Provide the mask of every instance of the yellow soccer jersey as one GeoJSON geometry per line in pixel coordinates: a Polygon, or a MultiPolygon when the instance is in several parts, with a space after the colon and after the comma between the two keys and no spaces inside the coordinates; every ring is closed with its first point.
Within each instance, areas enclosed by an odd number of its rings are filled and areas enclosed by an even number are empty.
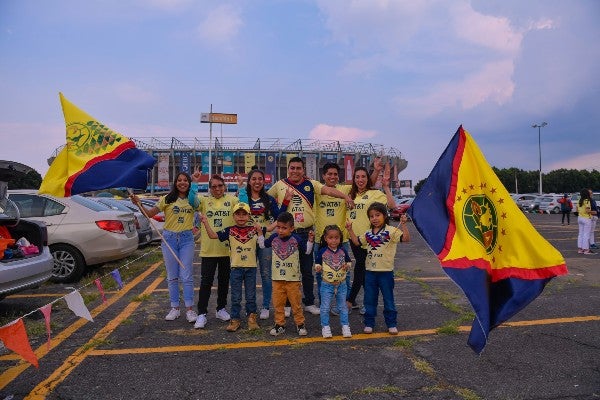
{"type": "Polygon", "coordinates": [[[192,229],[194,220],[194,210],[189,203],[187,198],[179,198],[174,202],[167,205],[165,201],[167,197],[163,195],[155,206],[165,214],[165,220],[164,229],[174,232],[179,232],[192,229]]]}
{"type": "Polygon", "coordinates": [[[256,268],[257,264],[256,253],[258,235],[255,230],[254,226],[247,226],[241,227],[234,225],[235,226],[228,227],[221,231],[217,232],[220,241],[229,241],[231,264],[231,268],[242,267],[252,267],[256,268]]]}
{"type": "MultiPolygon", "coordinates": [[[[347,209],[345,200],[343,199],[317,193],[315,207],[315,243],[319,243],[325,227],[329,225],[336,225],[340,227],[343,235],[342,242],[348,241],[348,233],[345,226],[346,220],[346,211],[347,209]]],[[[345,194],[348,194],[351,188],[351,185],[341,185],[337,184],[335,188],[345,194]]]]}
{"type": "MultiPolygon", "coordinates": [[[[235,225],[231,211],[233,205],[239,202],[238,198],[228,194],[217,199],[212,196],[201,197],[200,211],[207,217],[210,226],[215,232],[222,230],[226,227],[235,225]]],[[[228,242],[222,242],[217,239],[209,239],[207,232],[203,224],[201,227],[201,242],[200,257],[221,257],[230,256],[228,242]]]]}
{"type": "Polygon", "coordinates": [[[344,267],[346,264],[351,262],[350,256],[343,247],[339,247],[336,251],[332,251],[329,247],[319,248],[318,254],[315,257],[315,265],[322,265],[322,277],[323,281],[334,284],[338,284],[345,281],[347,273],[344,267]]]}
{"type": "Polygon", "coordinates": [[[286,210],[291,213],[294,217],[295,222],[294,226],[296,229],[301,228],[309,228],[313,226],[315,222],[315,193],[321,193],[323,184],[317,181],[306,179],[296,185],[292,183],[286,178],[278,181],[269,189],[267,193],[275,198],[280,205],[282,205],[288,186],[296,190],[286,210]]]}
{"type": "Polygon", "coordinates": [[[389,225],[385,225],[379,232],[375,233],[369,230],[358,238],[360,243],[368,252],[365,265],[367,271],[393,271],[394,267],[394,259],[398,242],[401,240],[402,230],[389,225]]]}
{"type": "Polygon", "coordinates": [[[379,202],[387,206],[387,195],[379,190],[372,189],[360,194],[357,194],[354,200],[355,208],[347,211],[347,216],[352,222],[352,230],[355,232],[364,232],[370,229],[370,224],[367,212],[368,207],[375,202],[379,202]]]}

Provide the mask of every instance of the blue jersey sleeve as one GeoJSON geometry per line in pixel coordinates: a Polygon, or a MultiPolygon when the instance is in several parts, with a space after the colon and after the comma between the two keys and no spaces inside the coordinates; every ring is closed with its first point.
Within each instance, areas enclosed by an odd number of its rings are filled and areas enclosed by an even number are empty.
{"type": "Polygon", "coordinates": [[[272,243],[273,239],[277,237],[277,234],[274,234],[269,237],[270,238],[265,239],[264,245],[266,246],[264,247],[272,247],[272,243]]]}
{"type": "Polygon", "coordinates": [[[342,248],[343,252],[344,250],[345,257],[345,261],[347,262],[351,262],[351,259],[347,250],[343,247],[342,248]]]}
{"type": "Polygon", "coordinates": [[[223,242],[229,240],[230,227],[228,227],[223,230],[216,232],[217,235],[219,240],[223,242]]]}

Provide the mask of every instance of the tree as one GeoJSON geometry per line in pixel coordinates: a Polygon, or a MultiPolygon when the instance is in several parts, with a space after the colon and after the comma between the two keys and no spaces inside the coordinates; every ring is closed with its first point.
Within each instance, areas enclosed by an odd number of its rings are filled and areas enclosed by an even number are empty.
{"type": "Polygon", "coordinates": [[[11,175],[7,182],[9,189],[39,189],[42,181],[42,177],[36,170],[32,170],[26,174],[19,173],[11,174],[11,175]]]}

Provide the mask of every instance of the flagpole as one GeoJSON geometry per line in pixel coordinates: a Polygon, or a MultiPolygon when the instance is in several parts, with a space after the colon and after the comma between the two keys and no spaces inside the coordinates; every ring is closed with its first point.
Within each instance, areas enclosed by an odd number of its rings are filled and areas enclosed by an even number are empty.
{"type": "MultiPolygon", "coordinates": [[[[183,269],[186,269],[186,267],[179,258],[173,249],[169,244],[164,238],[162,234],[155,225],[152,218],[148,216],[148,215],[145,209],[139,201],[139,198],[137,202],[131,197],[132,200],[138,207],[144,216],[149,219],[150,224],[158,234],[161,239],[162,243],[164,243],[171,253],[176,260],[183,269]]],[[[133,191],[131,188],[127,188],[127,190],[131,196],[133,195],[133,191]]]]}

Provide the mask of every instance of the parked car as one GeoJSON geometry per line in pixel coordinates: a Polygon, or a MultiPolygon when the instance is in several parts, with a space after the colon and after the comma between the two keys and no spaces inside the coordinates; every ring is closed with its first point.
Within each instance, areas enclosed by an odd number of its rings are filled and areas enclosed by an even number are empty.
{"type": "Polygon", "coordinates": [[[539,210],[540,202],[543,197],[544,196],[536,196],[535,198],[528,207],[526,211],[536,213],[540,211],[539,210]]]}
{"type": "Polygon", "coordinates": [[[513,194],[512,197],[515,202],[519,208],[525,211],[526,211],[537,196],[538,195],[532,194],[513,194]]]}
{"type": "Polygon", "coordinates": [[[562,199],[564,195],[556,194],[549,194],[543,196],[540,201],[539,207],[539,211],[543,213],[547,213],[552,214],[560,213],[561,206],[558,200],[562,199]]]}
{"type": "Polygon", "coordinates": [[[77,281],[88,267],[98,264],[121,259],[131,254],[137,249],[138,239],[133,214],[120,211],[107,210],[104,206],[78,195],[63,198],[59,198],[46,194],[40,194],[32,190],[8,190],[9,198],[17,204],[22,218],[39,220],[45,222],[48,228],[48,244],[54,260],[54,266],[51,280],[58,282],[68,282],[77,281]]]}
{"type": "Polygon", "coordinates": [[[136,208],[135,209],[131,209],[123,202],[114,198],[104,197],[91,197],[90,199],[104,205],[110,209],[133,213],[135,218],[136,230],[138,234],[138,247],[144,246],[152,241],[152,230],[149,219],[136,208]]]}
{"type": "Polygon", "coordinates": [[[400,220],[401,215],[406,214],[406,212],[412,203],[414,199],[415,198],[406,198],[402,200],[400,204],[396,203],[396,207],[390,211],[390,218],[396,220],[400,220]]]}
{"type": "MultiPolygon", "coordinates": [[[[160,234],[162,232],[164,224],[164,213],[160,213],[162,217],[159,217],[160,221],[152,217],[150,221],[145,217],[144,217],[147,221],[150,227],[152,236],[150,241],[157,241],[161,239],[160,234]]],[[[125,199],[118,200],[130,210],[140,212],[139,208],[133,203],[129,200],[125,199]]]]}
{"type": "MultiPolygon", "coordinates": [[[[155,221],[154,224],[158,229],[161,233],[162,232],[165,220],[165,216],[164,212],[160,212],[151,218],[155,221]]],[[[158,199],[150,198],[141,198],[140,201],[145,207],[149,209],[156,206],[158,199]]]]}
{"type": "Polygon", "coordinates": [[[2,253],[0,260],[0,299],[14,293],[39,286],[52,277],[53,259],[48,246],[47,228],[43,222],[20,219],[17,206],[7,198],[6,182],[0,182],[0,236],[3,240],[2,253]],[[8,244],[8,240],[18,241],[24,237],[33,248],[21,248],[22,257],[5,257],[4,245],[8,244]]]}

